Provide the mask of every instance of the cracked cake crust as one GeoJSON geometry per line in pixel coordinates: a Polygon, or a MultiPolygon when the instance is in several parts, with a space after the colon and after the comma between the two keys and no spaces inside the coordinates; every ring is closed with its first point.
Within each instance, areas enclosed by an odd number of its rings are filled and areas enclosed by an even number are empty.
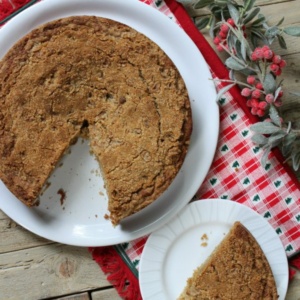
{"type": "Polygon", "coordinates": [[[187,279],[187,285],[178,300],[212,300],[216,299],[229,300],[234,300],[238,299],[243,300],[253,299],[262,300],[273,300],[278,299],[276,284],[271,268],[262,250],[257,242],[250,232],[239,222],[235,222],[230,231],[205,262],[195,270],[191,278],[187,279]]]}
{"type": "Polygon", "coordinates": [[[110,217],[113,224],[117,224],[124,218],[140,210],[154,201],[170,184],[180,169],[188,148],[192,127],[190,104],[184,82],[174,64],[156,44],[142,34],[123,24],[103,18],[90,16],[76,16],[53,21],[35,29],[13,46],[0,63],[0,178],[15,196],[29,206],[34,206],[44,184],[59,160],[74,139],[84,132],[90,140],[90,147],[99,162],[105,182],[109,200],[110,217]]]}

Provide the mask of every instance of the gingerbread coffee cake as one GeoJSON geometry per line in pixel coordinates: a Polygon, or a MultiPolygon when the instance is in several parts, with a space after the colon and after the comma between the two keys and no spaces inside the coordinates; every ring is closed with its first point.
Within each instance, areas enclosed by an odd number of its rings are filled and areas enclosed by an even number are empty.
{"type": "Polygon", "coordinates": [[[184,81],[172,61],[153,41],[130,27],[112,20],[91,16],[74,16],[53,21],[33,30],[14,45],[0,62],[0,178],[15,196],[29,206],[35,205],[43,186],[59,160],[74,140],[84,132],[90,140],[90,148],[98,160],[105,181],[109,202],[110,217],[113,224],[118,224],[122,219],[139,211],[157,199],[168,187],[179,171],[186,155],[192,129],[192,121],[190,104],[184,81]]]}
{"type": "Polygon", "coordinates": [[[184,290],[178,299],[181,300],[198,300],[202,299],[211,300],[215,299],[230,300],[246,300],[250,299],[265,300],[271,300],[278,299],[277,289],[274,277],[268,261],[258,243],[249,231],[239,222],[235,222],[230,231],[208,259],[198,268],[194,272],[191,278],[187,279],[187,284],[184,290]]]}

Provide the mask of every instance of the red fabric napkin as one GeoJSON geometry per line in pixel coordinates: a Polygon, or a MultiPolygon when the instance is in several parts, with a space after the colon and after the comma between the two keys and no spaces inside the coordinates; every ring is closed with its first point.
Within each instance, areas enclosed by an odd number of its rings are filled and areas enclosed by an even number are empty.
{"type": "MultiPolygon", "coordinates": [[[[281,239],[289,258],[291,267],[300,267],[300,258],[295,256],[300,249],[300,185],[297,179],[288,166],[283,163],[284,159],[278,150],[272,151],[265,169],[259,164],[262,152],[259,148],[252,144],[250,137],[251,133],[249,129],[250,125],[258,120],[249,111],[246,105],[246,100],[241,96],[238,88],[234,87],[220,99],[220,135],[214,160],[210,170],[194,198],[221,198],[234,200],[250,207],[259,213],[268,220],[281,239]]],[[[90,248],[93,257],[107,275],[108,280],[113,283],[121,296],[127,299],[141,299],[139,288],[138,277],[139,262],[147,237],[143,237],[134,241],[110,247],[100,247],[90,248]]],[[[228,71],[222,62],[189,17],[182,5],[173,0],[140,0],[159,10],[180,25],[194,42],[201,52],[215,77],[222,79],[228,78],[228,71]]],[[[1,0],[0,5],[0,25],[7,21],[21,10],[33,4],[39,0],[1,0]]],[[[290,275],[293,276],[293,269],[290,269],[290,275]]]]}

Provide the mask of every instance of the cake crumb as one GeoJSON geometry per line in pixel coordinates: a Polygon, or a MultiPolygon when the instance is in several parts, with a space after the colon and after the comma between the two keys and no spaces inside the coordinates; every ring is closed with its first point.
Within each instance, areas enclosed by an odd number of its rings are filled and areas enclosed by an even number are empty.
{"type": "Polygon", "coordinates": [[[109,220],[109,215],[107,214],[105,214],[104,217],[106,220],[109,220]]]}
{"type": "Polygon", "coordinates": [[[60,201],[61,205],[63,205],[66,198],[66,192],[61,188],[57,191],[57,195],[58,193],[61,197],[60,196],[60,201]]]}
{"type": "Polygon", "coordinates": [[[202,248],[203,247],[207,247],[208,243],[206,242],[202,242],[204,243],[201,243],[202,248]]]}
{"type": "Polygon", "coordinates": [[[208,240],[208,237],[206,233],[202,235],[201,240],[208,240]]]}

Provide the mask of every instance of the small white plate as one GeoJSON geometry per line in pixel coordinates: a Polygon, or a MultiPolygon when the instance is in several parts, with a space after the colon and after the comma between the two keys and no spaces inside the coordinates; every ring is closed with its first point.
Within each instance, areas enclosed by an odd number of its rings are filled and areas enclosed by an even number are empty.
{"type": "Polygon", "coordinates": [[[183,290],[186,284],[186,280],[192,275],[194,270],[204,262],[215,248],[229,231],[235,221],[240,221],[254,236],[264,252],[268,260],[274,275],[280,300],[284,300],[287,291],[288,281],[288,266],[286,254],[279,238],[269,223],[261,216],[249,208],[233,201],[217,199],[212,199],[208,200],[200,200],[192,203],[187,206],[176,216],[171,221],[155,232],[150,235],[144,247],[140,263],[139,272],[139,279],[142,296],[144,300],[156,299],[165,300],[173,300],[177,298],[183,290]]]}
{"type": "Polygon", "coordinates": [[[74,15],[94,15],[109,18],[126,24],[146,35],[160,46],[176,65],[185,81],[191,102],[194,127],[189,150],[182,169],[168,190],[154,203],[115,227],[103,217],[107,210],[107,198],[97,162],[89,153],[88,144],[79,142],[71,148],[71,154],[64,156],[62,166],[57,169],[48,180],[51,184],[43,195],[39,206],[31,209],[24,205],[14,197],[0,180],[0,208],[10,217],[24,227],[36,234],[51,240],[67,244],[82,246],[103,246],[126,242],[150,233],[158,228],[168,221],[186,205],[194,195],[206,176],[214,156],[219,132],[219,110],[215,102],[216,94],[209,70],[201,54],[192,41],[181,28],[166,16],[153,8],[136,0],[84,0],[45,0],[25,10],[2,27],[0,31],[0,59],[11,48],[16,41],[34,28],[51,20],[74,15]],[[61,201],[60,188],[66,193],[66,199],[61,201]]]}

